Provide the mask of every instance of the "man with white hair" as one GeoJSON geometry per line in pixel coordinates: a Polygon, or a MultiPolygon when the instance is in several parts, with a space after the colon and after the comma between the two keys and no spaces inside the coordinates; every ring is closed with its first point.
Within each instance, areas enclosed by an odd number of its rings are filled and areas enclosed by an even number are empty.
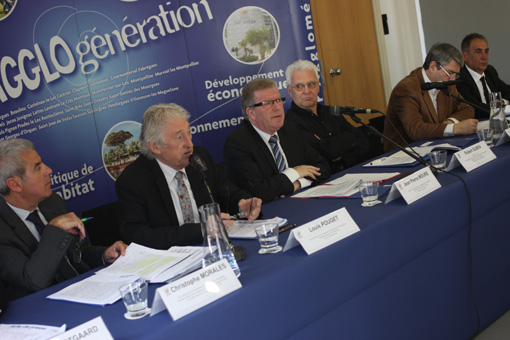
{"type": "Polygon", "coordinates": [[[363,132],[353,126],[342,116],[332,116],[330,107],[318,103],[319,81],[317,68],[312,62],[305,60],[297,60],[286,68],[287,89],[293,101],[290,108],[286,113],[286,119],[292,122],[297,126],[307,143],[317,150],[328,161],[333,174],[354,165],[366,159],[370,148],[369,140],[363,132]]]}
{"type": "MultiPolygon", "coordinates": [[[[191,245],[203,242],[198,207],[213,201],[219,203],[223,211],[232,214],[242,212],[250,220],[257,218],[260,212],[261,200],[234,186],[226,180],[220,168],[216,166],[207,150],[193,145],[189,122],[189,113],[179,105],[171,103],[150,106],[144,113],[140,141],[142,154],[124,170],[116,182],[116,190],[121,207],[120,230],[121,238],[127,243],[133,242],[157,249],[167,249],[173,246],[191,245]]],[[[229,215],[223,214],[224,219],[229,219],[229,215]]]]}

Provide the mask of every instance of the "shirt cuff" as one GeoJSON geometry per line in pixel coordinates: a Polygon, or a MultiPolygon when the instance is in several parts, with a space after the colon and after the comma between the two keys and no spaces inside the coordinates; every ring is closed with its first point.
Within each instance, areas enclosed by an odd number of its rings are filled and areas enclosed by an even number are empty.
{"type": "Polygon", "coordinates": [[[299,173],[295,170],[294,169],[289,167],[290,168],[286,168],[282,173],[282,174],[286,175],[291,182],[292,183],[299,179],[299,173]]]}
{"type": "Polygon", "coordinates": [[[301,189],[304,188],[311,186],[312,183],[314,183],[310,180],[305,178],[302,178],[298,179],[301,185],[301,189]]]}
{"type": "Polygon", "coordinates": [[[444,137],[450,137],[454,136],[453,129],[454,125],[459,122],[457,121],[456,123],[454,119],[449,119],[455,122],[453,123],[455,124],[446,124],[446,126],[443,133],[444,137]]]}

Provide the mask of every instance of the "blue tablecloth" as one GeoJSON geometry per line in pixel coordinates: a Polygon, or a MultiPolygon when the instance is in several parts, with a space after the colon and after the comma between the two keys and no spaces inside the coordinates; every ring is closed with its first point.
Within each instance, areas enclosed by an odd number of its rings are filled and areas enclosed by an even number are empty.
{"type": "MultiPolygon", "coordinates": [[[[439,173],[438,178],[441,188],[410,205],[400,198],[386,205],[362,208],[360,199],[298,199],[286,198],[263,205],[265,218],[276,216],[288,218],[289,223],[302,224],[345,206],[362,231],[309,256],[300,246],[283,253],[267,255],[256,254],[259,247],[257,240],[236,240],[235,244],[244,246],[247,259],[240,263],[242,288],[223,298],[175,322],[166,311],[153,317],[130,321],[123,319],[124,307],[121,301],[105,308],[44,299],[51,293],[64,287],[69,283],[63,283],[14,302],[0,318],[1,323],[32,323],[59,326],[65,322],[70,329],[101,314],[114,339],[168,339],[195,338],[286,339],[468,339],[476,334],[477,316],[471,291],[471,280],[481,323],[480,330],[486,327],[510,308],[510,230],[507,226],[507,215],[510,210],[510,185],[506,175],[510,165],[510,143],[492,149],[499,158],[469,173],[460,167],[452,171],[467,183],[471,198],[472,216],[472,233],[469,228],[469,203],[467,191],[461,180],[449,174],[439,173]]],[[[385,168],[376,171],[399,171],[414,172],[422,166],[410,168],[385,168]]],[[[375,172],[358,166],[347,172],[375,172]]],[[[150,285],[150,301],[159,285],[150,285]]],[[[281,234],[280,244],[284,245],[289,233],[281,234]]]]}

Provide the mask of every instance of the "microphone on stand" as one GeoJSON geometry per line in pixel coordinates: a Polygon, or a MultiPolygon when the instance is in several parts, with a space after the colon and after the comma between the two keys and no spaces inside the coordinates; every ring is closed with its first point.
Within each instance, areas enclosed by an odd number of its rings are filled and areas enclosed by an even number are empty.
{"type": "Polygon", "coordinates": [[[456,80],[447,81],[433,82],[427,82],[422,84],[421,87],[422,90],[440,89],[440,90],[445,89],[447,89],[449,86],[461,84],[463,80],[460,79],[456,80]]]}
{"type": "MultiPolygon", "coordinates": [[[[192,154],[190,158],[190,164],[193,168],[199,172],[201,179],[204,183],[207,189],[210,198],[212,203],[216,203],[214,199],[211,191],[206,179],[206,173],[208,169],[206,165],[200,157],[196,154],[192,154]]],[[[234,256],[237,262],[243,261],[246,258],[243,246],[235,246],[229,236],[227,231],[225,229],[225,234],[234,254],[234,256]]]]}
{"type": "Polygon", "coordinates": [[[360,108],[356,108],[349,106],[340,106],[336,105],[330,107],[330,114],[334,116],[339,116],[345,114],[346,114],[350,115],[358,113],[380,113],[380,111],[373,109],[360,108]]]}

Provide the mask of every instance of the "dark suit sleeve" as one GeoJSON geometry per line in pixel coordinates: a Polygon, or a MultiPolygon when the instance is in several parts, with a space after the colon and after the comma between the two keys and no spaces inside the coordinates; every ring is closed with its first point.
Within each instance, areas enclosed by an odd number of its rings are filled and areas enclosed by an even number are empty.
{"type": "Polygon", "coordinates": [[[305,141],[315,149],[325,158],[330,162],[333,162],[342,159],[346,166],[351,166],[360,162],[370,150],[369,140],[362,131],[353,126],[342,116],[337,117],[331,116],[328,112],[322,111],[322,117],[323,123],[321,123],[319,118],[309,117],[303,117],[300,113],[289,111],[287,113],[286,120],[292,121],[305,141]]]}

